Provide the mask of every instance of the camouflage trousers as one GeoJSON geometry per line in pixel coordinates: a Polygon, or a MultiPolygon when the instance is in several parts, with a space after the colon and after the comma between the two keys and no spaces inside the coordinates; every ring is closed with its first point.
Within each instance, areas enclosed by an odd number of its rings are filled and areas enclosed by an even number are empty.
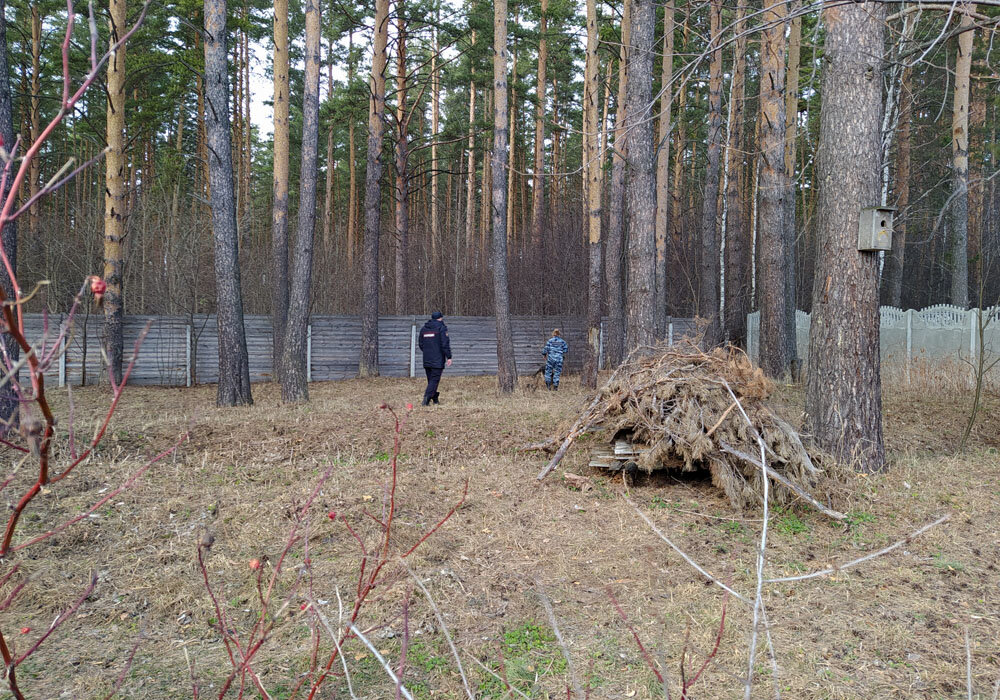
{"type": "Polygon", "coordinates": [[[547,359],[545,368],[544,377],[546,384],[552,384],[558,386],[563,368],[563,362],[561,358],[558,360],[547,359]]]}

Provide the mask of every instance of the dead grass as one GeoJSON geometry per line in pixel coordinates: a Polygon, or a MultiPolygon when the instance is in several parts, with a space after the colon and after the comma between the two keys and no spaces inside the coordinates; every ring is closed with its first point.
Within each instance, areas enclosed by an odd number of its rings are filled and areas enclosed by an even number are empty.
{"type": "MultiPolygon", "coordinates": [[[[78,511],[124,480],[142,461],[191,426],[192,442],[94,517],[36,547],[22,565],[31,580],[14,608],[0,614],[4,628],[31,626],[20,647],[42,630],[96,571],[98,590],[19,673],[29,697],[103,697],[139,634],[145,637],[122,694],[134,698],[191,698],[184,649],[195,663],[205,698],[229,669],[196,564],[196,543],[207,526],[216,534],[207,569],[235,624],[249,625],[255,610],[249,559],[274,557],[284,544],[292,501],[303,498],[327,464],[337,465],[315,511],[337,510],[365,528],[364,509],[379,507],[390,437],[378,404],[416,402],[423,385],[415,380],[377,379],[312,385],[309,406],[281,407],[274,386],[257,386],[252,409],[215,409],[214,388],[129,390],[105,447],[85,467],[27,512],[23,536],[78,511]]],[[[580,410],[585,396],[571,376],[559,390],[497,398],[492,378],[444,378],[441,406],[415,410],[406,431],[401,468],[400,538],[409,544],[459,499],[464,479],[470,480],[466,504],[411,562],[441,608],[479,695],[500,698],[505,691],[469,657],[496,671],[502,665],[531,697],[566,697],[567,673],[534,587],[541,585],[550,599],[581,679],[595,698],[658,698],[655,681],[604,591],[608,585],[676,683],[685,630],[690,629],[695,666],[711,646],[718,628],[722,596],[660,543],[616,493],[622,484],[586,468],[587,449],[572,450],[557,473],[535,485],[542,458],[516,449],[553,433],[580,410]],[[580,492],[561,477],[562,470],[586,475],[593,487],[580,492]]],[[[785,698],[964,697],[964,627],[972,636],[975,689],[986,698],[1000,672],[1000,539],[996,503],[1000,496],[999,401],[989,396],[970,454],[949,456],[962,430],[966,400],[890,391],[886,398],[886,427],[893,464],[888,474],[861,479],[849,503],[850,525],[845,528],[807,509],[787,507],[774,513],[768,573],[776,576],[819,568],[884,546],[945,511],[955,514],[951,522],[885,558],[829,579],[775,589],[767,599],[785,698]]],[[[631,489],[631,495],[686,551],[740,591],[752,589],[757,514],[735,512],[721,492],[697,478],[653,474],[631,489]]],[[[413,640],[407,679],[417,697],[461,697],[461,685],[432,612],[418,593],[409,615],[413,640]]],[[[740,695],[751,612],[732,602],[717,660],[693,689],[691,698],[731,698],[740,695]]],[[[335,586],[351,587],[358,557],[344,530],[323,519],[309,545],[320,585],[315,594],[335,616],[335,586]]],[[[308,631],[296,605],[260,654],[257,669],[278,698],[308,659],[308,631]]],[[[380,648],[397,658],[403,579],[378,594],[364,620],[380,648]]],[[[392,689],[361,645],[353,641],[347,651],[359,698],[392,698],[392,689]]],[[[792,423],[802,401],[797,389],[782,389],[774,401],[792,423]]],[[[79,413],[103,403],[100,389],[75,390],[79,413]]],[[[773,696],[766,661],[762,656],[755,698],[773,696]]]]}

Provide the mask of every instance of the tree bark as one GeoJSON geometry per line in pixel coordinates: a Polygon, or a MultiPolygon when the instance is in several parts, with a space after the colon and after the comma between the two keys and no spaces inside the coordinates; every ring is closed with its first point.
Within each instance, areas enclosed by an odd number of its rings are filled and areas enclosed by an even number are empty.
{"type": "Polygon", "coordinates": [[[784,200],[785,254],[786,258],[785,277],[785,336],[786,350],[792,377],[797,379],[799,375],[796,338],[796,306],[797,292],[796,288],[797,252],[796,248],[797,232],[795,196],[795,157],[801,53],[802,16],[798,12],[801,6],[801,0],[795,0],[790,6],[790,11],[795,14],[790,21],[785,94],[785,117],[784,170],[786,189],[784,200]]]}
{"type": "Polygon", "coordinates": [[[784,99],[785,65],[785,32],[783,20],[787,13],[783,0],[766,0],[763,21],[769,25],[762,36],[759,135],[761,160],[758,191],[759,195],[758,209],[760,238],[760,259],[758,283],[758,294],[760,310],[760,340],[759,363],[769,377],[789,381],[791,368],[786,339],[786,316],[788,312],[785,286],[788,262],[787,240],[784,218],[787,189],[784,167],[785,109],[784,99]]]}
{"type": "Polygon", "coordinates": [[[970,86],[971,96],[969,116],[969,187],[968,191],[969,211],[969,254],[970,266],[969,273],[971,302],[981,308],[991,303],[984,299],[983,260],[985,249],[983,243],[984,221],[986,220],[983,178],[983,135],[986,118],[986,99],[983,88],[983,81],[979,80],[970,86]]]}
{"type": "Polygon", "coordinates": [[[718,208],[722,138],[722,73],[721,0],[713,0],[710,4],[710,41],[713,48],[710,61],[707,161],[701,228],[702,252],[698,314],[708,320],[704,341],[707,347],[716,346],[721,340],[721,327],[719,311],[719,290],[720,272],[719,257],[718,208]]]}
{"type": "Polygon", "coordinates": [[[626,110],[628,117],[628,148],[629,176],[626,196],[628,211],[628,290],[626,333],[626,345],[629,350],[655,343],[655,206],[650,206],[656,199],[654,167],[652,109],[652,73],[654,48],[655,9],[651,0],[632,0],[631,29],[632,50],[628,63],[626,110]]]}
{"type": "Polygon", "coordinates": [[[289,81],[288,0],[274,0],[273,113],[273,192],[271,249],[272,255],[272,275],[271,292],[272,314],[272,358],[276,379],[283,385],[283,349],[289,301],[288,248],[289,125],[289,81]]]}
{"type": "MultiPolygon", "coordinates": [[[[541,0],[539,28],[539,40],[536,91],[536,109],[534,147],[534,159],[532,179],[532,210],[531,249],[534,254],[540,254],[541,250],[545,217],[544,154],[546,95],[547,77],[546,72],[548,57],[547,24],[548,0],[541,0]]],[[[588,16],[588,33],[589,31],[589,14],[588,16]]]]}
{"type": "Polygon", "coordinates": [[[288,318],[283,346],[282,399],[286,402],[308,401],[308,374],[306,350],[310,306],[318,179],[319,94],[321,49],[320,0],[305,0],[305,76],[303,100],[303,124],[299,191],[300,195],[294,257],[291,267],[288,318]]]}
{"type": "MultiPolygon", "coordinates": [[[[123,44],[109,57],[107,73],[107,102],[106,134],[108,149],[106,156],[106,180],[104,246],[104,279],[107,285],[104,303],[105,317],[105,337],[110,375],[116,383],[121,381],[123,348],[123,274],[124,255],[122,243],[125,234],[126,202],[124,146],[125,148],[125,69],[126,52],[123,44]]],[[[110,46],[115,45],[126,28],[126,0],[111,0],[109,7],[110,27],[110,46]]]]}
{"type": "MultiPolygon", "coordinates": [[[[596,388],[599,365],[601,311],[601,279],[602,267],[601,230],[602,216],[601,201],[602,169],[600,141],[601,129],[597,122],[599,91],[599,60],[598,53],[599,41],[596,0],[587,0],[586,7],[587,38],[583,103],[583,131],[584,219],[588,234],[588,255],[589,259],[587,323],[588,329],[588,340],[582,382],[587,388],[596,388]]],[[[541,138],[542,124],[542,113],[540,109],[536,127],[536,149],[541,138]]],[[[536,150],[536,180],[540,183],[540,150],[536,150]]],[[[544,91],[544,81],[539,77],[539,89],[544,91]]],[[[538,70],[543,71],[543,63],[540,54],[538,70]]]]}
{"type": "Polygon", "coordinates": [[[856,250],[860,209],[878,200],[882,95],[882,65],[885,6],[876,2],[826,8],[822,16],[826,30],[818,159],[817,259],[813,295],[807,387],[805,431],[812,434],[817,445],[838,459],[871,473],[885,468],[882,420],[879,344],[878,254],[856,250]]]}
{"type": "Polygon", "coordinates": [[[244,325],[242,292],[240,275],[232,161],[226,35],[226,0],[206,0],[204,4],[205,26],[204,42],[205,56],[206,137],[209,165],[212,219],[215,255],[216,298],[219,354],[219,379],[217,395],[217,406],[252,405],[248,358],[244,325]]]}
{"type": "Polygon", "coordinates": [[[408,288],[408,262],[409,222],[408,199],[409,195],[408,178],[408,122],[407,99],[406,48],[405,5],[404,0],[397,0],[396,83],[396,121],[397,131],[395,149],[395,165],[396,169],[395,188],[395,314],[403,315],[407,306],[408,288]]]}
{"type": "Polygon", "coordinates": [[[371,84],[372,101],[369,112],[365,201],[365,232],[363,258],[362,340],[359,373],[362,377],[379,376],[378,325],[379,303],[379,242],[381,230],[381,181],[383,166],[382,153],[385,113],[385,70],[387,61],[386,50],[388,27],[388,0],[375,0],[375,26],[371,84]]]}
{"type": "Polygon", "coordinates": [[[506,186],[508,150],[507,57],[507,0],[494,0],[494,104],[493,117],[494,145],[492,159],[492,259],[497,340],[498,387],[501,394],[511,394],[516,387],[517,379],[509,304],[509,292],[507,266],[506,186]]]}
{"type": "Polygon", "coordinates": [[[952,239],[951,304],[967,309],[969,303],[969,261],[968,238],[969,216],[969,119],[970,76],[973,50],[974,22],[971,13],[975,11],[975,3],[963,3],[961,7],[962,15],[959,23],[958,52],[956,57],[952,128],[952,165],[953,197],[951,205],[952,239]]]}
{"type": "MultiPolygon", "coordinates": [[[[355,256],[355,249],[357,238],[357,186],[355,132],[355,120],[351,117],[348,124],[349,194],[348,226],[347,237],[347,254],[348,270],[352,272],[355,256]]],[[[353,44],[353,29],[349,32],[348,57],[348,90],[353,86],[354,80],[355,62],[353,44]]]]}
{"type": "MultiPolygon", "coordinates": [[[[327,128],[326,169],[326,176],[324,198],[323,246],[328,253],[336,239],[334,217],[335,213],[334,202],[334,190],[336,166],[334,159],[334,126],[332,118],[327,128]]],[[[332,98],[334,90],[333,68],[334,58],[332,41],[329,41],[327,52],[327,75],[328,99],[332,98]]]]}
{"type": "Polygon", "coordinates": [[[744,206],[744,116],[747,38],[741,35],[745,28],[747,0],[738,0],[735,28],[738,37],[734,45],[733,72],[731,91],[729,142],[727,150],[727,169],[725,263],[725,338],[731,343],[746,347],[746,317],[750,309],[749,240],[744,222],[745,215],[744,206]]]}
{"type": "MultiPolygon", "coordinates": [[[[475,185],[476,177],[475,152],[475,112],[476,92],[474,82],[470,81],[469,88],[469,113],[467,147],[466,182],[465,254],[464,259],[466,268],[470,265],[474,254],[475,238],[476,206],[476,189],[475,185]]],[[[473,32],[473,44],[476,39],[473,32]]]]}
{"type": "Polygon", "coordinates": [[[604,339],[606,364],[610,367],[617,367],[624,359],[625,327],[626,311],[625,307],[623,258],[624,248],[623,211],[625,192],[625,175],[628,144],[625,127],[628,120],[627,108],[628,64],[630,43],[632,0],[624,0],[620,48],[611,180],[607,199],[609,216],[605,248],[605,285],[607,297],[607,320],[604,339]]]}
{"type": "Polygon", "coordinates": [[[438,30],[434,30],[434,43],[431,64],[432,97],[431,114],[431,145],[430,180],[431,184],[430,215],[431,232],[430,239],[431,249],[430,265],[433,272],[438,260],[438,251],[441,234],[439,196],[438,151],[438,138],[440,114],[440,97],[441,79],[439,73],[438,59],[439,45],[438,30]]]}
{"type": "Polygon", "coordinates": [[[664,27],[663,52],[661,72],[661,91],[659,125],[659,136],[656,151],[656,224],[655,312],[657,337],[662,339],[666,335],[667,323],[667,254],[669,235],[670,205],[670,172],[669,167],[672,97],[673,90],[674,18],[675,13],[674,0],[667,0],[664,6],[664,27]]]}
{"type": "MultiPolygon", "coordinates": [[[[6,0],[0,0],[0,134],[5,144],[14,144],[13,115],[13,107],[9,76],[8,46],[6,34],[6,0]]],[[[14,386],[14,382],[8,381],[0,388],[0,420],[5,428],[1,433],[16,427],[17,413],[19,405],[19,397],[14,386]]],[[[0,234],[0,242],[12,270],[17,271],[17,223],[12,221],[5,226],[0,234]]],[[[20,347],[9,333],[5,332],[0,337],[7,359],[14,366],[20,357],[20,347]]],[[[14,290],[13,281],[8,274],[5,266],[0,266],[0,284],[8,301],[14,299],[14,290]]],[[[0,196],[0,201],[5,201],[10,194],[12,178],[5,178],[0,196]]]]}

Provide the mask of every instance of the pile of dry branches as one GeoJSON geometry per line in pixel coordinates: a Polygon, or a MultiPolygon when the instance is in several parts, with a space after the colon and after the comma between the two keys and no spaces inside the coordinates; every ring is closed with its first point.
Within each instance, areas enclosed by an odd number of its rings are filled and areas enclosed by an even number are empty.
{"type": "Polygon", "coordinates": [[[736,509],[761,503],[763,496],[762,465],[772,481],[771,500],[781,503],[797,497],[821,507],[810,495],[829,476],[817,465],[795,430],[764,405],[774,386],[741,350],[731,347],[703,351],[692,343],[660,349],[623,365],[595,397],[565,440],[595,427],[607,431],[609,437],[631,442],[630,458],[646,473],[664,469],[684,471],[709,470],[714,485],[723,490],[736,509]],[[766,450],[765,460],[761,461],[758,432],[766,450]]]}

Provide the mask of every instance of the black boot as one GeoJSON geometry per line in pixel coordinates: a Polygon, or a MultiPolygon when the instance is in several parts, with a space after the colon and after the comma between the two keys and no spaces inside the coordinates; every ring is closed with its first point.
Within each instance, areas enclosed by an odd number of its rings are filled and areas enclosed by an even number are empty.
{"type": "Polygon", "coordinates": [[[422,400],[421,405],[422,406],[428,406],[430,403],[430,399],[426,397],[422,400]]]}
{"type": "Polygon", "coordinates": [[[431,401],[436,405],[440,405],[439,396],[439,392],[435,392],[435,394],[431,397],[431,401]]]}
{"type": "Polygon", "coordinates": [[[547,390],[551,391],[552,387],[552,386],[551,382],[547,381],[545,382],[546,388],[547,390]]]}
{"type": "Polygon", "coordinates": [[[558,383],[553,383],[552,388],[553,391],[558,391],[558,383]]]}

